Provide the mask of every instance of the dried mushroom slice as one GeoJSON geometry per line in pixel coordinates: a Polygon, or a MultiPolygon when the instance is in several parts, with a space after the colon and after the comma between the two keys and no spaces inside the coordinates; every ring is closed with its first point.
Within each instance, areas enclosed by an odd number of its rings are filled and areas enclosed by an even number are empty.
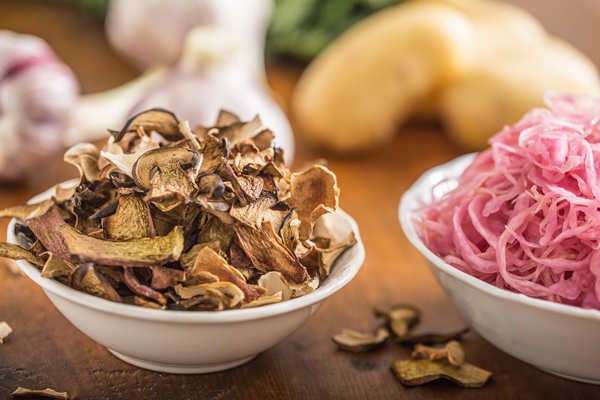
{"type": "Polygon", "coordinates": [[[16,390],[11,393],[11,397],[24,398],[30,398],[28,397],[37,398],[45,398],[61,400],[68,400],[69,396],[67,392],[59,392],[50,388],[43,389],[43,390],[34,389],[30,389],[22,387],[18,387],[16,390]]]}
{"type": "Polygon", "coordinates": [[[63,260],[59,257],[51,253],[45,263],[41,272],[41,276],[45,278],[65,277],[69,277],[73,274],[76,269],[75,266],[63,260]]]}
{"type": "Polygon", "coordinates": [[[259,198],[253,203],[242,206],[233,205],[230,211],[231,216],[238,221],[258,230],[261,226],[263,218],[270,208],[277,203],[277,199],[272,193],[263,191],[259,198]]]}
{"type": "Polygon", "coordinates": [[[134,296],[133,296],[131,304],[147,308],[163,310],[167,308],[166,304],[160,304],[156,302],[147,300],[144,298],[136,295],[134,296]]]}
{"type": "Polygon", "coordinates": [[[240,118],[236,115],[228,111],[220,109],[215,125],[217,127],[224,127],[239,123],[241,123],[241,122],[240,118]]]}
{"type": "Polygon", "coordinates": [[[460,387],[475,388],[483,387],[492,374],[490,372],[465,362],[459,367],[454,366],[446,360],[433,361],[426,359],[422,359],[416,360],[409,359],[405,360],[399,360],[392,363],[391,368],[398,379],[404,386],[418,386],[441,378],[456,382],[460,387]]]}
{"type": "Polygon", "coordinates": [[[201,151],[201,147],[198,139],[191,130],[188,121],[181,121],[178,126],[181,133],[187,142],[190,148],[200,153],[201,151]]]}
{"type": "Polygon", "coordinates": [[[213,173],[222,166],[224,160],[228,159],[230,151],[230,144],[228,140],[224,139],[220,139],[210,134],[201,141],[203,160],[202,164],[200,168],[200,172],[213,173]]]}
{"type": "Polygon", "coordinates": [[[61,216],[57,206],[52,205],[41,214],[26,220],[27,225],[38,239],[48,251],[56,255],[66,262],[75,265],[81,264],[78,259],[72,255],[63,236],[58,232],[66,224],[61,216]]]}
{"type": "Polygon", "coordinates": [[[167,299],[163,295],[163,294],[141,283],[135,274],[134,268],[130,267],[124,267],[124,281],[128,288],[134,293],[138,295],[146,298],[151,299],[164,306],[167,302],[167,299]]]}
{"type": "Polygon", "coordinates": [[[120,296],[105,277],[98,271],[94,268],[93,263],[84,263],[74,271],[72,281],[73,288],[80,291],[102,298],[116,302],[123,302],[120,296]]]}
{"type": "Polygon", "coordinates": [[[124,127],[119,132],[114,134],[114,141],[118,142],[123,139],[126,133],[131,132],[136,132],[141,127],[147,132],[155,131],[168,140],[173,141],[184,139],[184,137],[179,129],[179,122],[175,115],[171,112],[160,108],[154,108],[140,113],[132,117],[126,122],[124,127]]]}
{"type": "Polygon", "coordinates": [[[385,317],[392,333],[398,338],[403,338],[407,337],[412,327],[420,321],[420,311],[415,307],[409,304],[399,304],[393,306],[388,310],[385,311],[377,310],[376,315],[381,317],[385,317]]]}
{"type": "Polygon", "coordinates": [[[52,201],[57,204],[65,204],[68,200],[72,198],[75,193],[77,186],[64,186],[60,184],[54,185],[54,193],[52,197],[52,201]]]}
{"type": "Polygon", "coordinates": [[[219,171],[219,173],[224,182],[228,182],[230,185],[232,190],[236,195],[240,205],[244,206],[255,201],[262,191],[263,183],[262,179],[256,177],[242,176],[238,176],[233,170],[226,160],[223,160],[223,164],[219,171]]]}
{"type": "Polygon", "coordinates": [[[39,203],[20,205],[18,205],[6,208],[0,210],[0,217],[11,218],[16,218],[23,222],[30,218],[36,217],[46,212],[49,207],[54,205],[53,200],[46,200],[39,203]]]}
{"type": "Polygon", "coordinates": [[[458,367],[464,362],[465,354],[459,342],[452,340],[447,343],[443,348],[439,348],[431,347],[420,344],[415,345],[410,357],[415,358],[423,357],[433,361],[438,360],[447,359],[450,364],[458,367]]]}
{"type": "Polygon", "coordinates": [[[0,257],[8,258],[14,260],[23,260],[27,261],[32,264],[39,266],[44,266],[44,261],[40,259],[35,255],[31,252],[17,245],[6,243],[0,242],[0,257]]]}
{"type": "Polygon", "coordinates": [[[121,188],[117,190],[119,196],[116,201],[116,209],[112,214],[102,218],[102,227],[105,238],[122,241],[135,238],[154,237],[156,233],[149,206],[133,189],[127,188],[121,188]]]}
{"type": "Polygon", "coordinates": [[[266,289],[265,295],[269,296],[277,293],[281,293],[283,300],[289,300],[292,296],[293,292],[292,289],[283,276],[280,272],[272,271],[261,276],[258,280],[258,285],[266,289]]]}
{"type": "Polygon", "coordinates": [[[196,151],[181,147],[165,147],[148,151],[139,157],[133,166],[132,177],[138,186],[148,190],[145,200],[153,202],[163,213],[171,210],[181,204],[192,201],[192,194],[198,189],[195,183],[202,157],[196,151]]]}
{"type": "Polygon", "coordinates": [[[329,275],[334,262],[346,249],[358,243],[353,232],[351,232],[346,239],[342,241],[329,246],[325,248],[316,247],[319,275],[323,280],[329,275]]]}
{"type": "Polygon", "coordinates": [[[186,275],[184,271],[179,270],[171,268],[160,266],[152,266],[151,269],[152,273],[152,277],[150,285],[151,288],[159,290],[166,289],[173,286],[186,280],[186,275]]]}
{"type": "Polygon", "coordinates": [[[281,240],[274,231],[270,222],[267,221],[262,223],[260,231],[238,222],[233,225],[240,245],[252,263],[255,268],[264,273],[271,271],[279,271],[289,281],[293,283],[300,284],[309,279],[309,275],[306,269],[297,259],[291,251],[284,246],[281,240]]]}
{"type": "Polygon", "coordinates": [[[332,339],[336,344],[340,350],[355,353],[364,353],[372,350],[381,345],[388,338],[389,334],[386,328],[380,328],[374,333],[364,333],[349,329],[343,329],[342,333],[334,335],[332,339]]]}
{"type": "Polygon", "coordinates": [[[135,151],[125,153],[121,147],[116,144],[109,146],[100,153],[102,158],[99,161],[100,165],[102,160],[104,160],[111,164],[117,170],[130,177],[132,176],[132,172],[133,166],[140,156],[151,150],[159,148],[158,144],[154,142],[148,137],[142,137],[135,151]]]}
{"type": "Polygon", "coordinates": [[[283,292],[278,292],[268,295],[263,295],[257,299],[249,303],[242,304],[241,308],[251,308],[264,306],[266,305],[278,303],[284,301],[284,296],[283,292]]]}
{"type": "Polygon", "coordinates": [[[177,226],[166,236],[159,236],[152,238],[142,238],[119,242],[95,238],[84,235],[67,225],[63,225],[56,230],[57,234],[53,235],[62,239],[73,256],[82,261],[91,261],[101,265],[118,266],[146,266],[163,265],[169,262],[178,260],[182,252],[184,244],[183,230],[177,226]]]}
{"type": "Polygon", "coordinates": [[[3,340],[7,337],[12,333],[12,329],[7,322],[3,321],[1,321],[0,324],[0,344],[3,344],[3,340]]]}
{"type": "Polygon", "coordinates": [[[305,282],[299,285],[290,285],[292,292],[292,298],[300,297],[313,292],[319,287],[320,281],[319,276],[315,276],[310,278],[305,282]]]}
{"type": "Polygon", "coordinates": [[[396,343],[409,344],[424,344],[428,345],[433,344],[445,343],[451,340],[460,340],[464,335],[471,330],[467,327],[466,327],[459,330],[447,333],[424,333],[416,335],[409,335],[405,337],[401,338],[395,338],[396,343]]]}
{"type": "Polygon", "coordinates": [[[226,260],[208,246],[204,246],[199,252],[197,256],[193,267],[187,270],[191,278],[192,277],[196,276],[201,272],[207,272],[218,277],[220,282],[229,282],[240,288],[244,294],[244,301],[247,302],[253,301],[259,297],[259,293],[247,284],[244,277],[239,274],[235,269],[228,264],[226,260]]]}
{"type": "Polygon", "coordinates": [[[218,200],[223,194],[225,190],[225,187],[221,178],[218,174],[212,173],[201,173],[197,179],[198,193],[205,201],[212,200],[218,200]]]}
{"type": "Polygon", "coordinates": [[[312,235],[312,229],[313,225],[318,218],[324,214],[336,211],[338,207],[339,189],[337,186],[336,176],[324,166],[316,165],[300,173],[291,174],[291,186],[290,190],[291,196],[287,201],[289,205],[296,208],[298,216],[302,223],[299,228],[300,240],[308,240],[312,235]]]}
{"type": "Polygon", "coordinates": [[[100,153],[97,147],[91,143],[79,143],[68,149],[64,155],[64,161],[75,166],[79,170],[80,176],[80,184],[84,182],[92,182],[97,179],[99,171],[98,164],[98,160],[100,156],[100,153]]]}
{"type": "Polygon", "coordinates": [[[224,301],[226,308],[231,309],[238,307],[242,302],[244,298],[244,292],[237,286],[230,282],[215,282],[213,283],[209,283],[191,286],[186,286],[178,285],[174,286],[175,291],[182,299],[190,299],[197,296],[210,297],[215,297],[224,301]]]}

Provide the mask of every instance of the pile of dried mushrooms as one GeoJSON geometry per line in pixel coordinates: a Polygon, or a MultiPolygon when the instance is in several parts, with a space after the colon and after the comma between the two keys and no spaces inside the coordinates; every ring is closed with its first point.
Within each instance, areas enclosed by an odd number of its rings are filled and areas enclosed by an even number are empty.
{"type": "Polygon", "coordinates": [[[51,200],[0,210],[0,217],[17,217],[16,234],[20,241],[29,245],[28,249],[5,243],[0,244],[0,256],[26,260],[41,268],[42,276],[55,279],[78,290],[113,301],[160,309],[191,310],[221,310],[266,305],[310,293],[327,277],[336,258],[356,241],[353,233],[337,242],[327,235],[313,236],[313,228],[320,216],[337,210],[339,193],[335,175],[323,165],[311,165],[294,174],[285,167],[283,151],[273,147],[274,134],[263,125],[258,117],[249,122],[242,122],[234,115],[222,111],[214,127],[198,127],[193,130],[167,110],[153,109],[136,115],[119,131],[113,131],[102,151],[90,143],[77,144],[65,153],[64,160],[79,168],[79,182],[71,188],[57,186],[51,200]]]}

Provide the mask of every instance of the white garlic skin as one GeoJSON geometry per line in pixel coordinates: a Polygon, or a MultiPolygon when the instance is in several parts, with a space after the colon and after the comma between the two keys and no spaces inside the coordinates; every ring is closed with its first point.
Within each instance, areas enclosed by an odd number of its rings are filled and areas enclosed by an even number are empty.
{"type": "Polygon", "coordinates": [[[63,150],[62,135],[69,123],[70,113],[74,107],[79,95],[79,85],[73,73],[54,53],[48,44],[38,37],[0,30],[0,182],[18,181],[30,174],[50,156],[63,150]]]}

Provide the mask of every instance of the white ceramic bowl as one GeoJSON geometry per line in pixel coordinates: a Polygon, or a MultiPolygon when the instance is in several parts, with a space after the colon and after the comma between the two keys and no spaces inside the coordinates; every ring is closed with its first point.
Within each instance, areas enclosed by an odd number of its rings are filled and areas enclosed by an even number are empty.
{"type": "MultiPolygon", "coordinates": [[[[113,354],[124,361],[142,368],[168,373],[207,373],[233,368],[246,362],[280,342],[299,328],[318,310],[325,300],[351,281],[362,265],[365,255],[357,224],[348,214],[340,210],[335,214],[328,215],[342,230],[355,232],[358,243],[342,254],[333,267],[331,275],[323,281],[317,290],[304,296],[279,303],[256,308],[210,312],[158,310],[113,302],[77,291],[52,279],[42,278],[39,270],[28,262],[18,261],[23,272],[42,288],[54,305],[72,324],[89,337],[107,348],[113,354]]],[[[16,243],[13,220],[9,225],[7,234],[9,242],[16,243]]],[[[43,194],[32,200],[37,201],[49,195],[43,194]]]]}
{"type": "Polygon", "coordinates": [[[446,263],[431,252],[417,236],[412,220],[417,215],[416,210],[452,189],[457,184],[453,179],[459,176],[474,157],[471,153],[425,172],[402,197],[399,210],[400,223],[408,239],[424,257],[431,271],[468,323],[488,341],[505,352],[521,360],[553,374],[578,381],[600,384],[600,311],[586,309],[554,303],[503,290],[464,273],[446,263]],[[449,179],[433,191],[433,187],[445,179],[449,179]]]}

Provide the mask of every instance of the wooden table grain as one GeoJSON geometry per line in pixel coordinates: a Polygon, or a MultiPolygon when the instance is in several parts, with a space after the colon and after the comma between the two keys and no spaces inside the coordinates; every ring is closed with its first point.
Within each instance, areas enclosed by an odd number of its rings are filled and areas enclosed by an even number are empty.
{"type": "MultiPolygon", "coordinates": [[[[0,398],[10,398],[10,393],[19,386],[42,389],[48,387],[67,392],[75,399],[477,399],[600,399],[600,387],[566,380],[541,371],[498,350],[473,331],[463,341],[468,361],[493,372],[492,380],[482,389],[462,389],[449,382],[441,381],[414,388],[402,387],[390,370],[390,362],[409,356],[410,348],[389,344],[372,353],[359,355],[337,351],[330,337],[347,327],[367,331],[380,325],[373,310],[405,301],[423,309],[423,319],[418,329],[422,331],[449,331],[466,326],[465,322],[436,282],[419,255],[403,235],[397,217],[397,209],[401,195],[424,170],[460,155],[445,138],[443,131],[434,124],[413,124],[399,130],[391,143],[362,157],[341,157],[312,150],[297,131],[298,149],[295,164],[299,165],[308,160],[325,157],[338,177],[341,194],[340,205],[358,222],[367,254],[363,267],[352,282],[326,302],[307,324],[282,342],[245,365],[226,371],[203,375],[174,375],[139,369],[121,361],[73,327],[55,308],[40,289],[25,276],[11,273],[0,259],[0,318],[11,325],[13,332],[0,347],[0,398]]],[[[77,10],[57,3],[0,0],[0,28],[35,34],[47,40],[77,75],[85,93],[111,88],[132,78],[137,74],[115,55],[105,41],[100,23],[80,14],[77,10]]],[[[57,183],[76,176],[75,168],[62,163],[62,155],[58,155],[21,185],[0,187],[0,208],[21,203],[57,183]]],[[[296,63],[272,60],[268,65],[269,82],[285,106],[301,69],[296,63]]],[[[0,240],[5,241],[7,220],[0,220],[0,240]]]]}

